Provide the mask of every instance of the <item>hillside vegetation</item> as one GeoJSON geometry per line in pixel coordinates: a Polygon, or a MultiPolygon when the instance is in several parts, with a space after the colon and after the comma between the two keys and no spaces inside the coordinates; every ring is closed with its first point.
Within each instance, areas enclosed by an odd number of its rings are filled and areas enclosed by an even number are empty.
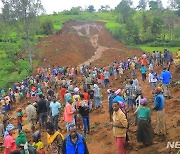
{"type": "Polygon", "coordinates": [[[69,11],[65,11],[58,13],[55,12],[51,15],[44,15],[38,16],[38,14],[34,14],[34,17],[29,16],[25,17],[19,16],[13,18],[7,8],[10,6],[4,5],[2,11],[0,25],[0,85],[0,89],[9,87],[13,82],[21,80],[32,73],[31,64],[28,59],[33,58],[33,68],[38,65],[38,61],[34,60],[34,56],[37,52],[42,53],[33,46],[38,43],[38,38],[60,33],[65,22],[70,21],[96,21],[105,23],[105,28],[110,31],[114,38],[127,45],[138,47],[138,48],[148,52],[152,52],[152,50],[163,50],[164,48],[168,48],[174,53],[178,50],[180,42],[180,27],[179,8],[175,5],[170,5],[168,10],[163,8],[160,0],[154,1],[155,3],[149,2],[149,10],[146,9],[147,4],[145,5],[140,3],[137,8],[132,8],[132,1],[122,0],[117,7],[113,10],[101,6],[97,13],[92,6],[83,11],[81,7],[74,7],[69,11]],[[29,20],[28,25],[23,24],[28,20],[29,20]],[[28,27],[28,32],[24,30],[28,27]]]}

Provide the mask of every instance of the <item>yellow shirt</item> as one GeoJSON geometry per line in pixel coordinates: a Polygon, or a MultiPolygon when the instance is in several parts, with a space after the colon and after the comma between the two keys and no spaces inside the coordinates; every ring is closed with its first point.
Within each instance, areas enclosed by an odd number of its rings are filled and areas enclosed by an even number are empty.
{"type": "Polygon", "coordinates": [[[40,141],[36,143],[34,142],[33,141],[32,146],[35,147],[37,151],[38,151],[44,148],[44,146],[42,142],[40,141]]]}
{"type": "Polygon", "coordinates": [[[128,124],[127,119],[125,115],[121,110],[120,108],[116,113],[114,110],[113,115],[113,124],[123,127],[125,128],[123,128],[113,127],[113,132],[115,137],[126,137],[126,133],[128,124]]]}

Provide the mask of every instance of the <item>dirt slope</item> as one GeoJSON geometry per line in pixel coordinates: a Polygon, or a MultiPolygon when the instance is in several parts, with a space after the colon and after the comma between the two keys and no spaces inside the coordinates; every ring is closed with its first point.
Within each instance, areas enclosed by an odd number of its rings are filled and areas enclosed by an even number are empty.
{"type": "MultiPolygon", "coordinates": [[[[41,61],[40,66],[57,65],[63,65],[71,66],[87,64],[91,61],[93,65],[99,65],[104,66],[112,62],[115,57],[117,60],[121,60],[126,59],[133,56],[142,54],[141,51],[129,49],[125,46],[119,42],[115,40],[107,30],[103,27],[104,23],[94,22],[81,23],[77,22],[67,22],[62,30],[57,35],[49,36],[51,37],[42,38],[37,46],[42,52],[38,57],[41,61]]],[[[137,143],[135,134],[136,126],[130,125],[129,133],[130,139],[130,144],[127,148],[127,153],[132,154],[145,154],[143,153],[151,154],[155,154],[160,153],[164,154],[169,153],[177,153],[177,149],[166,149],[167,141],[180,141],[180,122],[177,121],[180,120],[180,88],[176,87],[171,87],[171,91],[173,99],[165,101],[166,116],[168,133],[167,137],[165,141],[159,141],[159,137],[155,136],[153,145],[148,147],[143,148],[137,143]]],[[[104,107],[91,113],[90,118],[91,130],[91,134],[86,138],[90,154],[117,154],[115,140],[113,136],[113,133],[109,126],[109,121],[108,106],[106,89],[102,89],[104,97],[103,101],[104,107]]],[[[149,107],[153,107],[153,101],[151,91],[151,87],[148,83],[144,84],[141,81],[141,77],[139,72],[137,70],[137,75],[143,90],[144,95],[149,101],[149,107]]],[[[111,86],[118,88],[123,88],[122,85],[123,79],[119,79],[116,82],[112,77],[111,82],[111,86]]],[[[152,112],[152,124],[155,128],[156,112],[152,112]]],[[[130,123],[133,123],[134,117],[131,112],[129,115],[130,123]]],[[[157,66],[156,70],[159,74],[163,68],[157,66]]],[[[172,70],[173,76],[175,73],[175,68],[173,65],[172,70]]],[[[28,125],[25,126],[27,132],[29,132],[29,127],[28,125]]],[[[64,122],[59,124],[62,126],[65,126],[64,122]]],[[[43,141],[45,141],[45,134],[43,134],[43,141]]]]}

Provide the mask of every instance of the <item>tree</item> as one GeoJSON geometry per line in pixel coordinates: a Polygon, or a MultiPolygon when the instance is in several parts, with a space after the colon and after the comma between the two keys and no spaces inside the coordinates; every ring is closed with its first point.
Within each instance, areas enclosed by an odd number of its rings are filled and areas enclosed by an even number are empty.
{"type": "Polygon", "coordinates": [[[177,15],[180,16],[180,0],[169,0],[169,4],[171,4],[169,6],[171,10],[176,10],[177,15]]]}
{"type": "Polygon", "coordinates": [[[91,13],[96,11],[93,5],[89,5],[87,9],[86,10],[86,11],[91,12],[91,13]]]}
{"type": "Polygon", "coordinates": [[[157,10],[162,10],[163,8],[162,1],[161,0],[158,0],[154,1],[149,1],[149,4],[150,10],[154,11],[157,10]]]}
{"type": "Polygon", "coordinates": [[[33,22],[36,17],[37,16],[44,11],[43,7],[40,0],[2,0],[4,10],[8,5],[9,12],[8,10],[9,16],[9,21],[20,24],[21,23],[23,28],[22,31],[23,34],[24,32],[24,37],[26,41],[27,45],[27,49],[29,56],[29,58],[31,69],[32,72],[32,53],[30,45],[30,34],[31,26],[29,25],[33,24],[33,22]]]}
{"type": "Polygon", "coordinates": [[[132,2],[131,0],[123,0],[117,5],[116,10],[118,13],[122,14],[123,22],[126,23],[126,22],[129,16],[130,17],[133,13],[133,9],[131,8],[132,2]]]}
{"type": "Polygon", "coordinates": [[[103,4],[99,10],[101,12],[106,12],[110,11],[110,6],[108,5],[103,6],[103,4]]]}
{"type": "Polygon", "coordinates": [[[52,34],[53,30],[53,24],[52,20],[48,19],[47,19],[42,23],[41,27],[43,31],[43,34],[48,35],[52,34]]]}
{"type": "Polygon", "coordinates": [[[151,27],[151,32],[153,35],[155,40],[156,38],[157,40],[157,38],[160,34],[162,29],[163,21],[161,17],[159,16],[154,16],[153,21],[151,27]]]}
{"type": "Polygon", "coordinates": [[[147,6],[147,0],[139,0],[139,3],[137,7],[138,9],[145,10],[147,6]]]}

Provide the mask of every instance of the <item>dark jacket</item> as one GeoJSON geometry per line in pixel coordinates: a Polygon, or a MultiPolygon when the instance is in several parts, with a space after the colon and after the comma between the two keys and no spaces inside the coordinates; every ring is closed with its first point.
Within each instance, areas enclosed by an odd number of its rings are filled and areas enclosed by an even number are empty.
{"type": "Polygon", "coordinates": [[[84,107],[80,106],[79,108],[79,112],[81,116],[88,116],[89,114],[89,108],[88,107],[84,107]]]}
{"type": "Polygon", "coordinates": [[[41,99],[38,103],[37,101],[38,106],[37,107],[37,113],[39,114],[40,113],[44,113],[48,111],[47,102],[45,99],[41,99]]]}

